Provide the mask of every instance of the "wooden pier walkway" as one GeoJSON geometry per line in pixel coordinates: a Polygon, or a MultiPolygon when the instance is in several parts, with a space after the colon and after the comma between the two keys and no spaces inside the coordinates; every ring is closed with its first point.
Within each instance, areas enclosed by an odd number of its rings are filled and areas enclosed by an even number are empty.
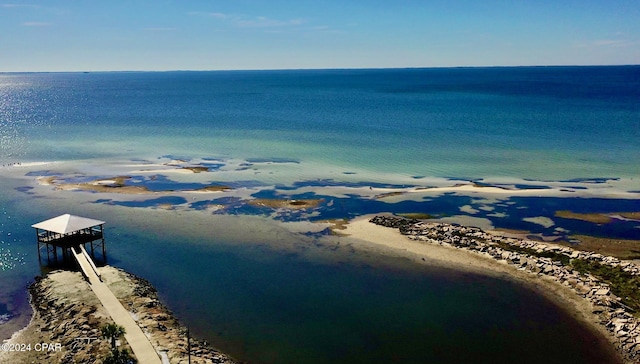
{"type": "Polygon", "coordinates": [[[147,337],[133,319],[130,314],[122,305],[105,283],[102,282],[97,269],[82,246],[80,245],[71,249],[72,252],[92,290],[116,324],[124,327],[126,333],[124,335],[139,363],[144,364],[163,364],[160,358],[147,337]]]}

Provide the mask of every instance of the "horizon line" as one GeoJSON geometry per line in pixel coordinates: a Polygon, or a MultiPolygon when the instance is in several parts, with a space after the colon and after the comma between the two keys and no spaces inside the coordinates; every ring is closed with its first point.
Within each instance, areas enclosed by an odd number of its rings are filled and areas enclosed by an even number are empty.
{"type": "Polygon", "coordinates": [[[175,72],[245,72],[276,71],[315,71],[370,70],[409,70],[432,69],[460,69],[503,68],[558,68],[581,67],[635,67],[640,66],[640,64],[603,64],[599,65],[579,64],[569,65],[571,64],[559,64],[555,65],[504,65],[482,66],[441,66],[407,67],[340,67],[318,68],[258,68],[236,69],[193,69],[141,70],[132,69],[128,70],[78,70],[56,71],[0,71],[0,74],[34,74],[38,73],[42,74],[63,73],[152,73],[175,72]]]}

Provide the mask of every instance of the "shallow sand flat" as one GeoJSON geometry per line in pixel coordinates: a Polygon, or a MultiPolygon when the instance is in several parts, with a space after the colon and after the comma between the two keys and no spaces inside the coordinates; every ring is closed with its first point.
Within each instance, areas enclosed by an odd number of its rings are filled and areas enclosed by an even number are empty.
{"type": "MultiPolygon", "coordinates": [[[[378,189],[386,192],[378,194],[378,198],[384,202],[393,203],[405,201],[414,201],[421,202],[428,198],[440,196],[446,194],[453,194],[462,196],[485,197],[497,200],[507,199],[511,197],[552,197],[575,198],[605,198],[628,199],[640,199],[640,193],[621,190],[615,190],[606,186],[581,186],[567,187],[560,184],[549,184],[548,188],[541,189],[537,188],[507,188],[500,186],[479,186],[472,184],[463,184],[452,186],[447,186],[428,188],[390,189],[378,189]]],[[[577,182],[571,185],[579,185],[577,182]]]]}
{"type": "Polygon", "coordinates": [[[12,163],[8,165],[3,165],[3,167],[23,167],[27,168],[32,167],[38,167],[46,165],[56,164],[61,162],[53,161],[35,161],[31,162],[24,162],[12,163]]]}
{"type": "MultiPolygon", "coordinates": [[[[464,196],[486,199],[488,204],[506,200],[512,197],[612,198],[621,199],[640,199],[638,181],[631,179],[612,179],[604,181],[533,181],[514,178],[482,178],[481,182],[430,177],[413,178],[403,175],[371,176],[367,173],[350,175],[330,173],[325,186],[305,184],[316,180],[316,171],[298,170],[307,164],[252,164],[250,169],[238,168],[247,161],[225,161],[226,167],[205,173],[206,164],[200,165],[201,160],[175,160],[162,163],[139,163],[121,162],[89,163],[85,161],[65,162],[56,162],[55,171],[47,170],[38,180],[41,185],[54,185],[61,189],[82,189],[90,192],[130,194],[152,194],[160,192],[147,191],[141,186],[125,186],[114,189],[109,182],[118,181],[116,176],[159,174],[171,181],[189,183],[213,184],[209,189],[181,192],[204,193],[214,192],[218,185],[228,183],[235,188],[241,188],[236,181],[260,181],[260,188],[247,187],[258,190],[267,190],[279,185],[295,187],[284,192],[289,195],[310,193],[326,197],[347,198],[355,195],[365,198],[377,199],[385,203],[396,203],[408,201],[422,202],[445,195],[464,196]],[[64,183],[64,177],[77,174],[97,177],[90,183],[64,183]],[[63,183],[55,183],[51,176],[54,172],[63,183]],[[260,169],[270,167],[269,172],[260,169]]],[[[33,162],[36,164],[24,163],[24,168],[9,168],[17,178],[24,178],[25,171],[38,171],[42,162],[33,162]]],[[[32,174],[28,179],[35,179],[32,174]]]]}
{"type": "Polygon", "coordinates": [[[510,279],[522,283],[548,298],[563,308],[576,319],[586,323],[606,340],[610,341],[613,347],[615,340],[599,322],[598,316],[593,313],[593,305],[566,287],[561,285],[547,277],[534,275],[487,257],[467,251],[451,247],[430,244],[412,240],[400,233],[398,229],[389,228],[373,224],[368,221],[374,214],[357,218],[349,222],[344,230],[340,230],[340,234],[347,234],[356,249],[372,250],[382,254],[390,254],[408,258],[418,263],[438,266],[496,277],[503,279],[510,279]]]}
{"type": "Polygon", "coordinates": [[[193,170],[186,168],[181,168],[169,167],[165,169],[144,169],[134,170],[130,172],[133,174],[164,174],[168,173],[179,174],[193,174],[194,172],[193,170]]]}
{"type": "Polygon", "coordinates": [[[410,257],[419,262],[459,269],[463,268],[471,271],[494,275],[498,273],[512,273],[513,269],[492,259],[486,258],[473,253],[450,247],[432,245],[414,241],[403,235],[396,229],[389,228],[370,223],[369,219],[376,215],[367,215],[351,220],[340,233],[356,240],[356,246],[358,242],[369,244],[387,254],[394,253],[410,257]]]}

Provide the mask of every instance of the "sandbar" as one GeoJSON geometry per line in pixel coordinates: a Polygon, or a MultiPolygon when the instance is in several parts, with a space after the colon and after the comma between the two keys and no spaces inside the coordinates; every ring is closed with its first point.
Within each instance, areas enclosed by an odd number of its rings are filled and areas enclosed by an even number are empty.
{"type": "MultiPolygon", "coordinates": [[[[448,246],[428,244],[410,239],[406,236],[401,234],[398,230],[374,224],[369,222],[371,218],[380,214],[361,216],[349,221],[338,233],[345,235],[355,240],[355,244],[364,249],[372,249],[384,254],[398,255],[409,258],[421,264],[428,264],[505,278],[516,278],[528,282],[533,282],[537,285],[543,283],[553,283],[551,282],[538,282],[537,277],[532,277],[509,266],[492,259],[467,251],[448,246]]],[[[583,303],[579,300],[574,300],[578,303],[583,303]]]]}
{"type": "Polygon", "coordinates": [[[215,184],[208,185],[195,189],[165,189],[152,191],[144,185],[129,185],[125,183],[132,177],[128,176],[122,176],[100,179],[96,179],[88,182],[76,183],[69,183],[56,176],[50,176],[46,177],[41,177],[37,178],[38,183],[42,185],[49,185],[53,186],[58,190],[71,190],[69,191],[79,190],[91,192],[106,193],[131,194],[168,194],[177,192],[198,193],[216,193],[231,190],[231,188],[227,186],[215,184]]]}
{"type": "Polygon", "coordinates": [[[612,222],[613,219],[618,219],[622,220],[624,219],[632,221],[640,221],[640,212],[624,212],[602,213],[577,213],[572,211],[564,210],[559,210],[561,211],[556,211],[555,216],[568,219],[573,219],[585,221],[594,223],[599,224],[606,224],[612,222]]]}
{"type": "Polygon", "coordinates": [[[279,208],[293,209],[296,210],[301,209],[305,209],[317,207],[320,203],[324,201],[323,199],[254,199],[248,201],[248,204],[259,207],[267,207],[276,209],[279,208]]]}

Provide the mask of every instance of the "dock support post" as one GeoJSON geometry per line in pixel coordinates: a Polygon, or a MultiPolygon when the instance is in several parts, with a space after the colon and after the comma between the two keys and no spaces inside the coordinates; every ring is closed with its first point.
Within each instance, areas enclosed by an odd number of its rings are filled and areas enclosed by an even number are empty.
{"type": "Polygon", "coordinates": [[[37,241],[38,255],[39,263],[41,263],[41,251],[40,253],[41,245],[40,238],[39,229],[36,228],[36,235],[37,241]]]}
{"type": "Polygon", "coordinates": [[[107,260],[105,242],[104,231],[103,226],[105,225],[100,225],[100,231],[102,239],[101,238],[102,248],[102,252],[103,256],[104,264],[107,264],[107,260]]]}

